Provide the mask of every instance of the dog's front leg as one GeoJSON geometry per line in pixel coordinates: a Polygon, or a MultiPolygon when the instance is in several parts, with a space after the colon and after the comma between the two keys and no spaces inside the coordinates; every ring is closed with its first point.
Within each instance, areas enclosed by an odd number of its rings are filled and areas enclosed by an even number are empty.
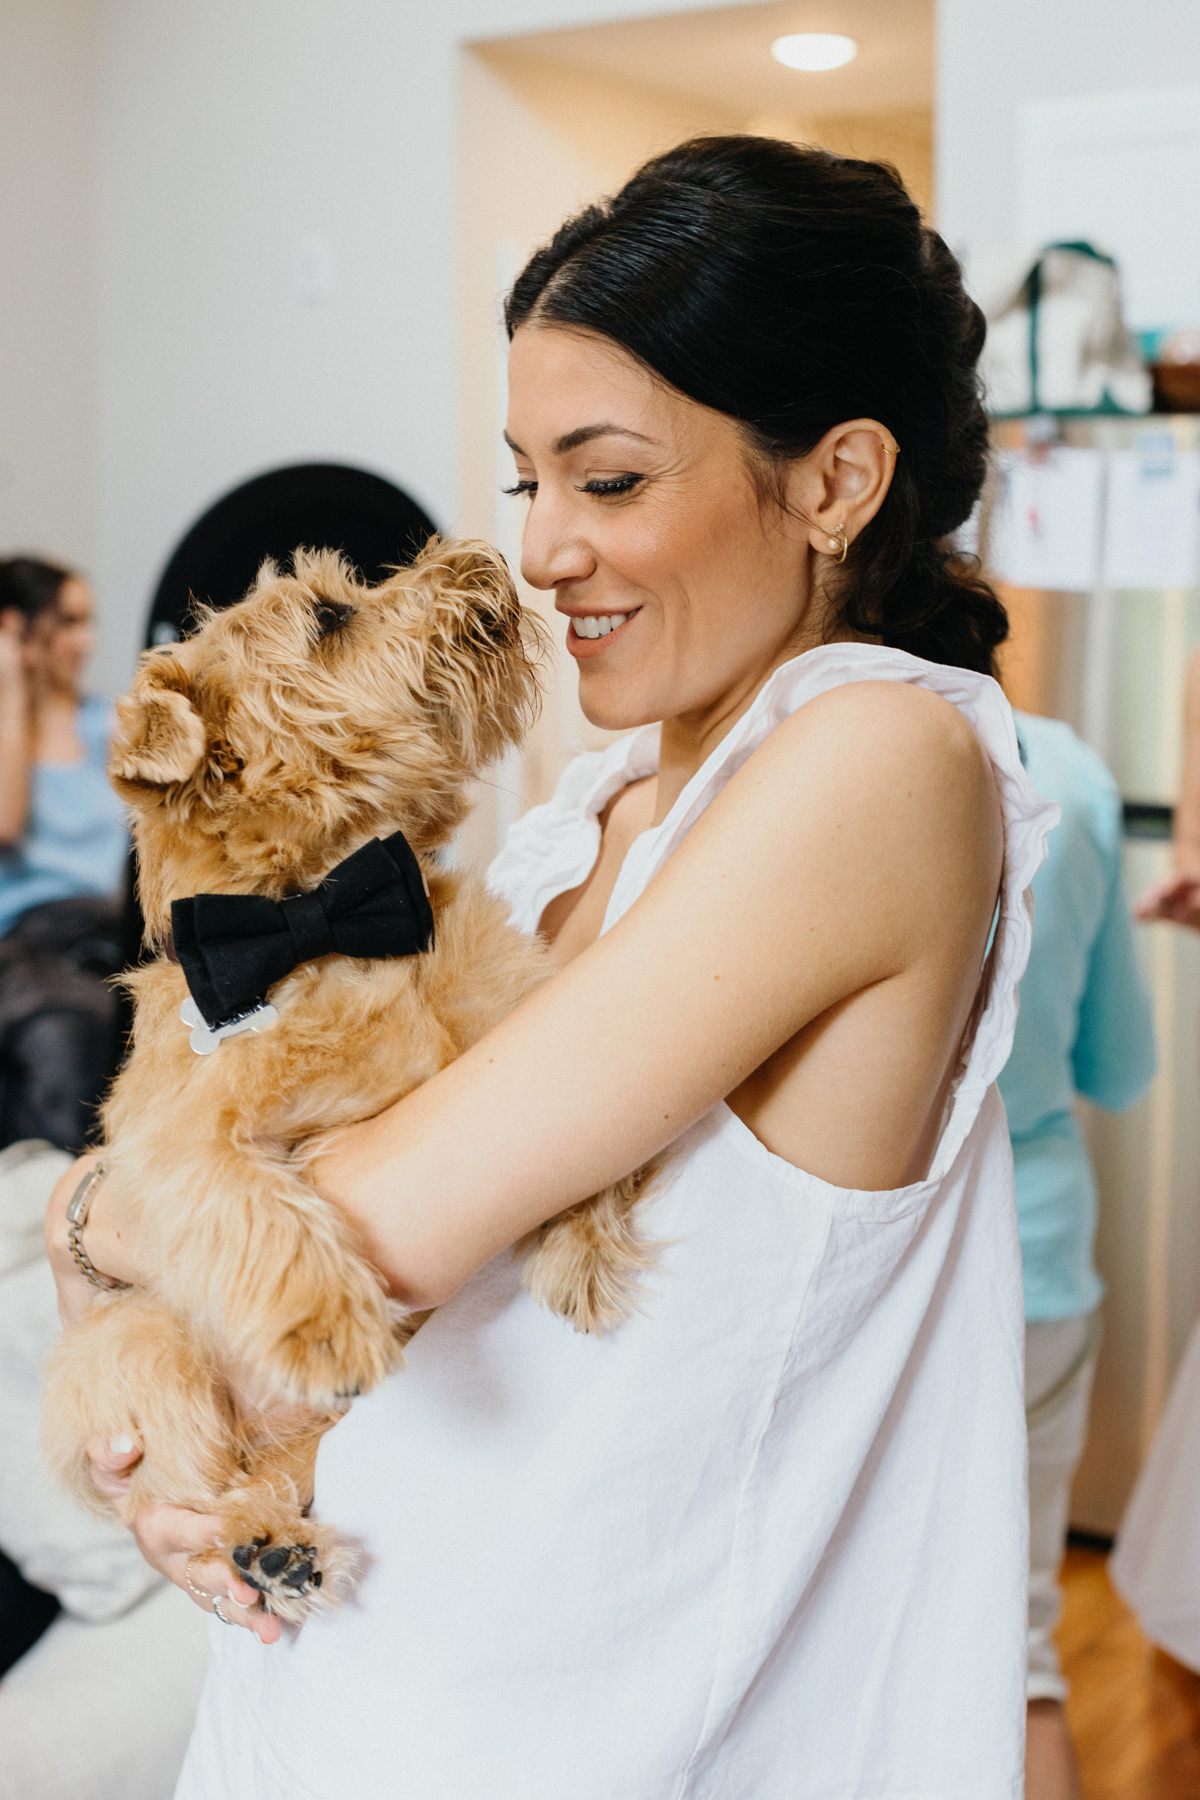
{"type": "MultiPolygon", "coordinates": [[[[309,1516],[316,1452],[321,1436],[336,1420],[326,1416],[294,1419],[285,1424],[268,1415],[257,1421],[262,1441],[246,1455],[246,1478],[219,1498],[214,1508],[224,1522],[219,1546],[233,1574],[259,1591],[267,1611],[296,1624],[316,1609],[336,1604],[353,1583],[360,1559],[352,1546],[337,1532],[309,1516]]],[[[247,1415],[247,1431],[254,1431],[253,1415],[247,1415]]]]}
{"type": "Polygon", "coordinates": [[[144,1207],[138,1258],[145,1256],[167,1302],[184,1316],[195,1319],[247,1376],[264,1400],[282,1400],[324,1412],[375,1386],[400,1360],[380,1282],[356,1251],[349,1226],[337,1209],[322,1201],[285,1155],[260,1146],[210,1141],[159,1165],[165,1187],[144,1207]]]}
{"type": "Polygon", "coordinates": [[[130,1480],[127,1513],[161,1500],[205,1511],[242,1476],[233,1403],[212,1356],[182,1319],[174,1315],[156,1295],[141,1292],[115,1296],[96,1306],[63,1336],[48,1360],[43,1401],[44,1456],[63,1486],[92,1511],[115,1518],[118,1509],[96,1486],[87,1447],[90,1441],[126,1436],[140,1443],[143,1453],[130,1480]]]}
{"type": "Polygon", "coordinates": [[[522,1282],[540,1303],[570,1320],[579,1332],[602,1333],[617,1326],[633,1307],[638,1280],[657,1261],[657,1246],[641,1238],[634,1226],[634,1210],[658,1172],[657,1159],[584,1202],[551,1219],[520,1242],[517,1250],[527,1252],[522,1282]]]}

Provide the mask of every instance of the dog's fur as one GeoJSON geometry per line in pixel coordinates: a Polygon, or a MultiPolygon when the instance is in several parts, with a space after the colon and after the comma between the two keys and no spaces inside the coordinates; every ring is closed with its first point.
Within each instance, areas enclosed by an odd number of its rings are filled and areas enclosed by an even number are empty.
{"type": "MultiPolygon", "coordinates": [[[[434,855],[465,815],[469,780],[518,738],[537,706],[536,627],[522,611],[505,566],[485,545],[433,542],[416,562],[377,588],[363,587],[334,553],[296,553],[294,576],[265,566],[252,593],[180,645],[147,655],[121,712],[109,773],[133,811],[148,938],[162,953],[130,978],[136,1005],[134,1048],[104,1110],[105,1158],[114,1190],[136,1211],[137,1253],[148,1286],[101,1302],[56,1351],[47,1381],[47,1448],[53,1464],[80,1499],[103,1510],[84,1445],[126,1433],[144,1445],[126,1510],[164,1499],[222,1516],[229,1567],[264,1592],[269,1609],[294,1620],[334,1598],[352,1573],[350,1552],[327,1525],[305,1519],[316,1444],[352,1394],[367,1391],[397,1366],[403,1333],[390,1324],[384,1293],[338,1210],[318,1199],[305,1170],[328,1133],[384,1109],[460,1054],[550,972],[544,948],[507,925],[503,906],[474,879],[438,867],[434,855]],[[287,895],[307,890],[369,838],[402,829],[426,868],[437,936],[433,950],[411,958],[363,962],[331,955],[299,967],[270,993],[280,1021],[267,1032],[230,1037],[209,1057],[195,1056],[179,1014],[188,988],[168,949],[171,899],[201,892],[287,895]]],[[[616,1323],[649,1256],[630,1223],[644,1179],[638,1174],[563,1214],[526,1240],[525,1281],[538,1298],[588,1331],[616,1323]]]]}

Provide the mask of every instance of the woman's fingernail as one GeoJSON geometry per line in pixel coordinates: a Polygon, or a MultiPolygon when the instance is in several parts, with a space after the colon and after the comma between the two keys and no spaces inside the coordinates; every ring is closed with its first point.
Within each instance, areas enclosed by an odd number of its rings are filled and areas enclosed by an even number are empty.
{"type": "Polygon", "coordinates": [[[109,1439],[109,1449],[112,1454],[122,1456],[130,1454],[136,1447],[131,1437],[123,1434],[109,1439]]]}

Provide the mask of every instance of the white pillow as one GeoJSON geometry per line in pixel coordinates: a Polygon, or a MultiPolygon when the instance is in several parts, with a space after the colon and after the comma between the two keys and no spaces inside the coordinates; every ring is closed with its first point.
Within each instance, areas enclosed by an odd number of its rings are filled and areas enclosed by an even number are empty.
{"type": "Polygon", "coordinates": [[[13,1143],[0,1152],[0,1274],[25,1265],[44,1254],[43,1221],[49,1196],[60,1175],[74,1160],[68,1152],[56,1148],[42,1140],[32,1139],[13,1143]]]}
{"type": "Polygon", "coordinates": [[[86,1514],[55,1485],[40,1455],[42,1386],[45,1361],[60,1332],[53,1278],[45,1254],[20,1255],[20,1246],[33,1243],[31,1219],[36,1211],[39,1222],[54,1182],[71,1158],[46,1146],[45,1152],[0,1166],[0,1267],[8,1266],[0,1278],[0,1542],[2,1548],[30,1582],[57,1595],[67,1613],[97,1622],[120,1616],[162,1580],[143,1560],[132,1537],[119,1527],[86,1514]]]}
{"type": "Polygon", "coordinates": [[[0,1683],[0,1800],[167,1800],[174,1793],[194,1719],[208,1654],[209,1620],[188,1597],[168,1583],[121,1619],[90,1625],[60,1616],[0,1683]]]}

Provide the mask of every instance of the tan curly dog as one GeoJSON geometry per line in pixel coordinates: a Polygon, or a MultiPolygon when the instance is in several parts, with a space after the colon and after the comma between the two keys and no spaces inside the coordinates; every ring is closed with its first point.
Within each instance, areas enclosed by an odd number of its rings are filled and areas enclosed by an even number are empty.
{"type": "MultiPolygon", "coordinates": [[[[355,1558],[331,1524],[306,1517],[316,1443],[346,1404],[397,1368],[404,1328],[393,1327],[381,1284],[337,1210],[319,1199],[305,1171],[326,1133],[381,1111],[462,1052],[550,972],[542,946],[516,932],[478,879],[441,867],[436,856],[467,812],[469,781],[519,738],[537,707],[536,634],[502,561],[484,545],[433,541],[414,565],[369,589],[333,553],[297,553],[293,576],[265,566],[252,593],[180,644],[147,655],[121,711],[110,776],[133,810],[148,939],[159,955],[131,977],[135,1006],[134,1048],[103,1112],[108,1178],[137,1209],[139,1262],[151,1275],[146,1287],[105,1298],[60,1344],[48,1375],[45,1436],[53,1466],[88,1505],[107,1507],[91,1482],[87,1440],[128,1434],[145,1447],[132,1481],[129,1510],[163,1499],[223,1516],[229,1568],[261,1590],[271,1611],[296,1621],[346,1588],[355,1558]],[[307,891],[367,840],[400,830],[423,864],[435,923],[434,946],[423,954],[367,961],[334,954],[303,963],[271,990],[275,1028],[228,1038],[212,1055],[195,1055],[179,1011],[189,992],[170,945],[170,902],[194,894],[257,894],[279,899],[307,891]]],[[[524,1244],[528,1287],[585,1331],[615,1323],[649,1254],[630,1224],[643,1181],[637,1175],[554,1220],[524,1244]]]]}

